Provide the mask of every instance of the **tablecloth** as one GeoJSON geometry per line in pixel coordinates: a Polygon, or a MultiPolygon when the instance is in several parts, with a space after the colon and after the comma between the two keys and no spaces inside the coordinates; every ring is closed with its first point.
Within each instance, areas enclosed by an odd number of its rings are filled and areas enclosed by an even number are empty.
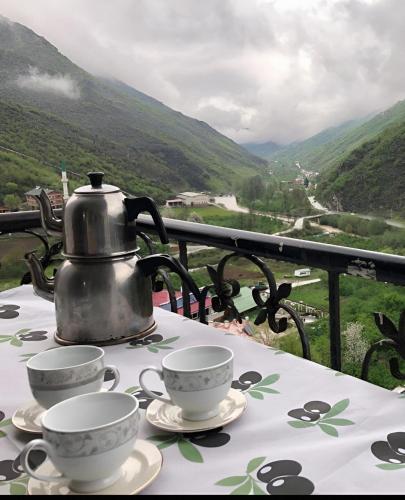
{"type": "MultiPolygon", "coordinates": [[[[132,392],[141,399],[141,425],[139,438],[151,440],[160,448],[164,458],[162,470],[154,482],[144,490],[142,494],[271,494],[275,493],[352,494],[402,494],[405,490],[405,399],[401,395],[281,351],[207,326],[155,307],[154,314],[158,327],[150,336],[131,344],[127,343],[105,347],[107,364],[115,364],[122,374],[117,390],[132,392]],[[223,428],[192,434],[171,434],[155,428],[145,420],[144,413],[151,401],[139,389],[139,373],[145,366],[160,365],[161,359],[175,349],[202,344],[218,344],[227,346],[234,351],[234,376],[233,387],[244,392],[248,401],[247,408],[240,418],[223,428]]],[[[0,293],[0,494],[24,493],[28,479],[24,474],[13,472],[11,465],[25,443],[34,437],[15,430],[10,421],[14,411],[32,398],[28,382],[25,363],[32,355],[57,345],[54,340],[55,322],[54,305],[36,296],[29,284],[0,293]]],[[[163,384],[150,372],[149,385],[153,390],[164,392],[163,384]]]]}

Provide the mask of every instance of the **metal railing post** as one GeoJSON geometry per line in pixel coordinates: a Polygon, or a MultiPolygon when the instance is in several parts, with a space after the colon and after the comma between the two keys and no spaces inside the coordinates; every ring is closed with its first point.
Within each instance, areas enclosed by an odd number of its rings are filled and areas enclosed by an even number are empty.
{"type": "MultiPolygon", "coordinates": [[[[183,309],[185,317],[191,318],[190,295],[190,291],[186,283],[183,280],[182,285],[183,309]]],[[[188,270],[188,259],[187,246],[187,242],[183,241],[179,241],[179,257],[180,261],[184,267],[188,270]]]]}
{"type": "Polygon", "coordinates": [[[341,346],[340,323],[340,305],[339,282],[339,273],[335,271],[329,271],[328,274],[329,298],[329,319],[330,341],[330,347],[331,365],[334,370],[341,371],[341,346]]]}

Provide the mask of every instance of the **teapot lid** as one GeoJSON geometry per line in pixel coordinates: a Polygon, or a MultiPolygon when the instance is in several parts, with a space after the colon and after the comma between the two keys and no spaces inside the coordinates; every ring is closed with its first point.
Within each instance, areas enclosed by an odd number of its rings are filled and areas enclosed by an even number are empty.
{"type": "Polygon", "coordinates": [[[104,174],[103,172],[90,172],[87,174],[90,180],[90,185],[83,186],[77,189],[73,192],[80,194],[104,194],[116,192],[120,192],[119,188],[115,186],[107,184],[102,184],[102,181],[104,174]]]}

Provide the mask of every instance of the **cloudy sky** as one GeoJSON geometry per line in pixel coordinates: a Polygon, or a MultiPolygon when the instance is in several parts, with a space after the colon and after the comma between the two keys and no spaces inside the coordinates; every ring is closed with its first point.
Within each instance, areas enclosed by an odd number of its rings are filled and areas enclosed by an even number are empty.
{"type": "Polygon", "coordinates": [[[206,122],[238,142],[263,142],[269,140],[285,143],[306,138],[327,127],[386,108],[405,97],[405,68],[403,51],[405,44],[405,0],[78,0],[0,0],[0,14],[26,25],[58,47],[60,51],[86,70],[105,76],[113,76],[156,98],[175,109],[206,122]]]}

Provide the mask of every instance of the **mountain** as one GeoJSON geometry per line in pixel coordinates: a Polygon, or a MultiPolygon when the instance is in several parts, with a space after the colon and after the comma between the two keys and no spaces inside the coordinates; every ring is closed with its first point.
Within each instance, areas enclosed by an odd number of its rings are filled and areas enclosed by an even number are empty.
{"type": "Polygon", "coordinates": [[[335,127],[331,127],[303,141],[293,143],[288,145],[272,154],[269,158],[276,160],[288,166],[295,165],[295,162],[299,161],[300,165],[307,170],[316,171],[321,171],[327,168],[343,154],[352,147],[351,143],[352,139],[351,135],[352,131],[361,125],[370,118],[369,116],[365,118],[348,121],[335,127]]]}
{"type": "Polygon", "coordinates": [[[317,188],[317,199],[335,210],[338,202],[339,208],[346,211],[364,213],[386,213],[391,209],[405,217],[405,120],[401,123],[388,127],[371,141],[367,141],[347,155],[345,159],[333,168],[323,174],[317,188]]]}
{"type": "Polygon", "coordinates": [[[0,17],[0,145],[34,157],[43,162],[58,164],[60,160],[66,160],[71,170],[82,173],[92,169],[104,168],[108,173],[108,182],[119,184],[124,189],[135,194],[154,194],[161,201],[169,194],[188,189],[203,190],[228,190],[233,179],[251,176],[265,169],[267,162],[253,155],[203,122],[191,118],[171,109],[160,102],[121,82],[93,76],[70,61],[45,39],[22,25],[0,17]]]}
{"type": "Polygon", "coordinates": [[[271,157],[276,151],[280,150],[283,146],[271,141],[264,143],[249,143],[241,144],[243,147],[253,154],[262,158],[267,159],[271,157]]]}

